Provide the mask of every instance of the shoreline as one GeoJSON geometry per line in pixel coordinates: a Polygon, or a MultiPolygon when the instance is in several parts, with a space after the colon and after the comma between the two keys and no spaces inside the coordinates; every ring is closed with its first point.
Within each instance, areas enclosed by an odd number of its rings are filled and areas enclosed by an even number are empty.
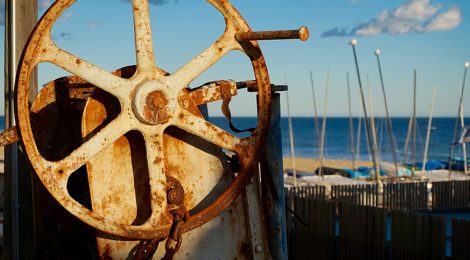
{"type": "MultiPolygon", "coordinates": [[[[311,158],[299,157],[295,159],[295,167],[297,171],[313,172],[320,167],[320,158],[311,158]]],[[[322,164],[326,167],[339,168],[353,168],[352,161],[343,159],[324,159],[322,164]]],[[[292,157],[283,157],[283,170],[292,169],[292,157]]],[[[373,166],[372,162],[368,161],[355,161],[355,167],[362,166],[369,167],[373,166]]]]}

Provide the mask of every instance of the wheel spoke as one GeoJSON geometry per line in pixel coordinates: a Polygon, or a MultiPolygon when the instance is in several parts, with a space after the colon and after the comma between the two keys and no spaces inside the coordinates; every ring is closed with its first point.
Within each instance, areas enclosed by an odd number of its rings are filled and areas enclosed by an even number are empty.
{"type": "Polygon", "coordinates": [[[52,63],[77,76],[99,88],[119,98],[124,97],[130,89],[127,87],[129,83],[124,79],[114,75],[100,68],[93,64],[89,63],[84,60],[77,57],[72,54],[60,49],[54,45],[49,45],[48,53],[42,56],[42,60],[52,63]]]}
{"type": "Polygon", "coordinates": [[[216,126],[202,118],[196,116],[186,110],[181,109],[177,122],[175,125],[191,134],[195,135],[222,148],[230,151],[237,152],[241,141],[241,139],[226,131],[216,126]]]}
{"type": "Polygon", "coordinates": [[[56,162],[51,162],[52,171],[60,174],[62,178],[67,178],[74,172],[105,148],[114,142],[120,137],[124,135],[129,129],[125,127],[123,127],[125,118],[119,115],[116,119],[111,122],[89,139],[85,141],[82,145],[65,158],[56,162]]]}
{"type": "Polygon", "coordinates": [[[154,224],[158,223],[162,216],[166,212],[167,206],[166,193],[166,189],[165,184],[166,184],[163,139],[163,131],[156,131],[160,133],[145,134],[146,150],[149,174],[150,188],[151,200],[152,214],[149,220],[149,224],[154,224]]]}
{"type": "Polygon", "coordinates": [[[178,89],[184,88],[196,78],[230,51],[236,48],[234,44],[234,40],[229,39],[228,33],[225,33],[220,39],[215,42],[208,48],[201,53],[190,61],[181,67],[173,74],[168,77],[168,85],[178,89]]]}
{"type": "Polygon", "coordinates": [[[133,8],[135,41],[136,51],[137,67],[139,71],[153,71],[155,67],[154,55],[152,43],[152,33],[151,29],[149,11],[148,0],[133,0],[132,2],[133,8]]]}

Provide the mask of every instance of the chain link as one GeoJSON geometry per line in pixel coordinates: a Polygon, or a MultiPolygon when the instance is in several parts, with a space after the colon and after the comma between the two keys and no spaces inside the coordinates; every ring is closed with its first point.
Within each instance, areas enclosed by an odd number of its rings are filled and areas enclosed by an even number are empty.
{"type": "Polygon", "coordinates": [[[189,213],[183,205],[177,209],[171,210],[170,212],[173,216],[173,223],[171,228],[170,233],[165,244],[165,248],[166,252],[162,260],[172,260],[176,252],[180,249],[182,242],[182,236],[181,227],[189,218],[189,213]],[[173,241],[177,241],[173,248],[171,245],[173,241]]]}
{"type": "Polygon", "coordinates": [[[148,260],[153,258],[153,256],[157,250],[159,243],[164,239],[154,239],[152,240],[142,240],[130,251],[129,258],[135,260],[148,260]]]}

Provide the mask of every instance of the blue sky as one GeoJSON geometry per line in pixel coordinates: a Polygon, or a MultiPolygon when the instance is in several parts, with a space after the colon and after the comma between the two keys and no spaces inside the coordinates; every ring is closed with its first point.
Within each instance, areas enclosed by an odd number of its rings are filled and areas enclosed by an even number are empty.
{"type": "MultiPolygon", "coordinates": [[[[295,0],[231,0],[253,30],[295,29],[305,24],[310,30],[310,38],[306,43],[295,40],[261,42],[261,47],[266,58],[272,82],[276,84],[288,83],[292,115],[300,116],[313,116],[313,104],[308,70],[313,71],[319,114],[323,114],[324,94],[327,71],[330,70],[330,85],[327,110],[327,116],[344,116],[348,114],[346,84],[346,71],[350,72],[354,115],[358,115],[360,107],[358,86],[351,48],[347,43],[353,38],[358,38],[357,50],[363,85],[367,89],[367,76],[370,80],[375,114],[384,115],[376,59],[373,53],[376,48],[381,48],[381,60],[390,113],[395,116],[407,116],[411,115],[412,99],[413,68],[418,72],[418,115],[427,116],[431,100],[432,87],[437,86],[435,116],[455,116],[465,61],[470,60],[470,23],[467,16],[470,12],[470,2],[462,0],[295,0]]],[[[78,0],[60,19],[53,29],[53,37],[60,47],[110,71],[128,65],[135,64],[132,16],[130,0],[78,0]]],[[[173,72],[207,47],[220,36],[224,28],[222,16],[206,2],[201,0],[175,0],[157,1],[151,0],[151,16],[157,67],[173,72]]],[[[221,79],[245,80],[254,78],[247,56],[234,52],[229,54],[198,78],[191,86],[197,86],[205,82],[221,79]]],[[[255,115],[256,108],[254,95],[243,92],[231,102],[232,113],[237,116],[255,115]]],[[[68,74],[48,64],[39,66],[41,84],[68,74]]],[[[470,104],[465,104],[470,98],[470,89],[467,89],[464,99],[464,109],[466,115],[470,115],[470,104]]],[[[210,106],[211,115],[220,115],[220,102],[210,106]]],[[[52,1],[38,0],[42,14],[52,1]]],[[[283,94],[283,114],[286,115],[285,98],[283,94]]],[[[4,113],[2,101],[0,113],[4,113]]],[[[2,8],[5,0],[0,0],[2,8]]],[[[4,42],[3,31],[0,38],[4,42]]],[[[3,49],[0,54],[3,61],[3,49]]]]}

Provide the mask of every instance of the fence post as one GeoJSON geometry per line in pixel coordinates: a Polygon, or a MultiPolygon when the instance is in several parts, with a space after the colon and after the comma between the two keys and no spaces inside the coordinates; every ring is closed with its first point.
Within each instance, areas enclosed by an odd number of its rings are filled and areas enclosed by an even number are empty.
{"type": "Polygon", "coordinates": [[[384,206],[384,186],[383,182],[379,182],[381,183],[375,184],[377,185],[377,189],[376,202],[374,206],[378,206],[382,205],[383,208],[384,206]]]}
{"type": "Polygon", "coordinates": [[[433,186],[432,182],[427,182],[426,186],[427,190],[427,205],[428,209],[433,210],[433,186]]]}
{"type": "Polygon", "coordinates": [[[327,200],[331,200],[332,198],[332,186],[327,184],[324,185],[325,190],[324,191],[325,195],[325,199],[327,200]]]}

